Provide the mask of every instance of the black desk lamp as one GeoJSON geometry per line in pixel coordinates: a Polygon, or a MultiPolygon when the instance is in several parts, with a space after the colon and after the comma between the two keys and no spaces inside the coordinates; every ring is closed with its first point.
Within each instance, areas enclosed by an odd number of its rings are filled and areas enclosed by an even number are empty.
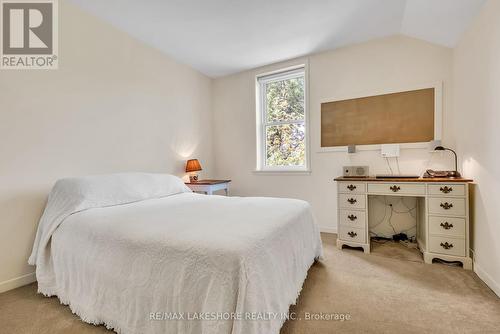
{"type": "Polygon", "coordinates": [[[460,178],[461,176],[462,175],[458,172],[457,165],[458,167],[457,160],[457,155],[455,151],[449,148],[446,148],[442,146],[438,146],[434,148],[434,150],[439,151],[446,151],[444,150],[450,151],[454,154],[455,160],[455,170],[451,172],[450,172],[449,176],[451,177],[460,178]]]}

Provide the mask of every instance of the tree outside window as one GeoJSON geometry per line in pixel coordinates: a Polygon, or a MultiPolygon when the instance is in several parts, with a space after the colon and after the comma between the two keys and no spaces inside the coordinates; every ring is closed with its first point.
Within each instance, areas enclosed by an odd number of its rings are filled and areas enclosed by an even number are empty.
{"type": "Polygon", "coordinates": [[[305,93],[305,78],[304,67],[259,78],[260,110],[258,110],[261,121],[260,138],[259,153],[261,157],[261,164],[260,169],[265,170],[297,170],[306,169],[306,116],[305,93]]]}

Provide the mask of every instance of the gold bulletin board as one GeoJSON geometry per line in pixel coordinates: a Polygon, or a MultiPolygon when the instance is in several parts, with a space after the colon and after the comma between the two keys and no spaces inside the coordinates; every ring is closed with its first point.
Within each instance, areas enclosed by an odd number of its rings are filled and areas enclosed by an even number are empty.
{"type": "Polygon", "coordinates": [[[435,88],[423,89],[373,96],[329,102],[321,104],[321,147],[331,147],[353,145],[386,144],[391,143],[406,143],[427,142],[434,139],[435,113],[435,88]]]}

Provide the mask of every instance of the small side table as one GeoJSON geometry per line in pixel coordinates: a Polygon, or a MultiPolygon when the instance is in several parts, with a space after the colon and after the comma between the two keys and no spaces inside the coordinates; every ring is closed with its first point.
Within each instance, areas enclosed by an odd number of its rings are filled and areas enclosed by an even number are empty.
{"type": "Polygon", "coordinates": [[[203,180],[200,180],[196,182],[187,182],[185,183],[192,191],[197,192],[202,192],[208,195],[212,195],[214,191],[221,190],[225,190],[225,195],[228,196],[228,185],[231,180],[214,180],[207,179],[203,180]]]}

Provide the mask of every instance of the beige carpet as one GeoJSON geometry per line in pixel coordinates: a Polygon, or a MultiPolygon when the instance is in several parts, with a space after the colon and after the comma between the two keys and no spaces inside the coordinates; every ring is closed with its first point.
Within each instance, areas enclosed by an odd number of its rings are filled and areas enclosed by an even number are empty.
{"type": "Polygon", "coordinates": [[[416,248],[409,248],[397,242],[389,241],[371,241],[371,256],[379,256],[397,259],[422,263],[424,262],[422,253],[416,248]]]}
{"type": "MultiPolygon", "coordinates": [[[[440,264],[426,265],[422,263],[386,257],[392,255],[386,248],[368,255],[356,250],[337,250],[335,246],[335,235],[323,235],[325,259],[311,268],[297,305],[291,309],[302,320],[288,321],[283,327],[282,334],[351,333],[500,333],[500,300],[472,272],[440,264]],[[351,320],[305,320],[306,312],[319,316],[329,314],[349,315],[351,320]]],[[[112,333],[101,326],[94,326],[81,322],[66,306],[60,305],[57,298],[45,298],[36,294],[36,284],[0,294],[0,333],[48,333],[52,334],[67,333],[112,333]]],[[[400,249],[396,257],[406,257],[400,249]]]]}

